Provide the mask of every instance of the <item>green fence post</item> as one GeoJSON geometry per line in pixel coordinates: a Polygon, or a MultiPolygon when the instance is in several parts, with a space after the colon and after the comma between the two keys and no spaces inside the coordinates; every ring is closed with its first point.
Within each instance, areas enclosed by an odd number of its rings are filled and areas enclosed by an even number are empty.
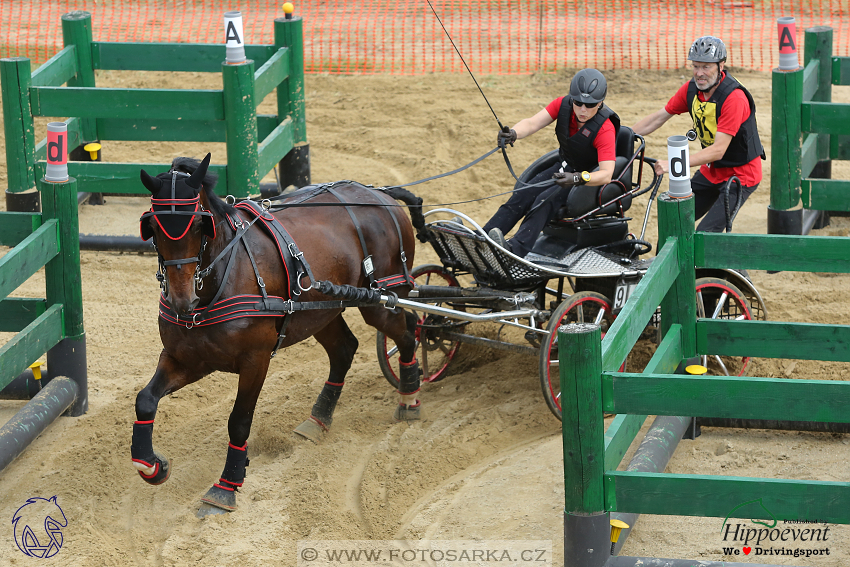
{"type": "MultiPolygon", "coordinates": [[[[77,63],[77,75],[66,83],[70,87],[96,87],[92,48],[92,22],[90,13],[83,11],[73,11],[62,16],[62,25],[63,39],[65,47],[74,45],[77,63]]],[[[81,145],[99,140],[95,118],[81,118],[81,145]]]]}
{"type": "MultiPolygon", "coordinates": [[[[92,22],[90,13],[83,11],[74,11],[61,16],[64,46],[74,46],[77,60],[77,75],[66,84],[70,87],[96,87],[92,48],[92,22]]],[[[95,118],[82,118],[81,123],[81,145],[99,140],[95,118]]]]}
{"type": "Polygon", "coordinates": [[[83,323],[83,310],[81,280],[77,188],[76,178],[69,177],[67,181],[56,183],[47,181],[43,178],[38,182],[41,193],[44,219],[56,218],[59,223],[60,253],[45,265],[46,297],[48,307],[59,303],[63,306],[64,338],[47,353],[48,381],[58,376],[67,376],[76,382],[79,388],[77,399],[69,410],[69,415],[81,416],[88,410],[87,385],[86,338],[83,323]]]}
{"type": "Polygon", "coordinates": [[[772,119],[770,204],[768,208],[767,225],[769,234],[802,234],[802,210],[798,207],[801,199],[802,139],[801,122],[804,68],[800,67],[793,71],[773,70],[772,81],[772,119]]]}
{"type": "Polygon", "coordinates": [[[258,151],[258,133],[254,95],[254,60],[246,60],[242,63],[234,64],[222,63],[224,108],[226,124],[227,182],[228,192],[237,197],[246,197],[250,194],[259,194],[258,151]]]}
{"type": "Polygon", "coordinates": [[[35,176],[35,148],[34,123],[30,105],[29,92],[31,85],[31,62],[27,57],[0,58],[0,84],[2,84],[2,105],[3,111],[7,172],[6,209],[11,212],[38,212],[40,208],[35,176]]]}
{"type": "MultiPolygon", "coordinates": [[[[83,11],[73,11],[62,16],[62,24],[64,46],[74,45],[77,61],[78,74],[68,82],[68,86],[85,87],[95,87],[96,85],[92,44],[93,39],[91,13],[83,11]]],[[[100,136],[97,130],[97,122],[95,118],[82,118],[80,130],[81,135],[80,144],[74,148],[69,148],[69,159],[73,161],[101,161],[101,152],[97,151],[97,157],[93,159],[88,151],[84,151],[84,146],[91,143],[100,141],[100,136]]],[[[96,193],[89,197],[89,204],[103,204],[102,194],[96,193]]]]}
{"type": "Polygon", "coordinates": [[[560,368],[565,496],[564,523],[564,552],[565,564],[577,567],[602,567],[610,556],[610,535],[609,514],[605,510],[603,477],[604,473],[604,429],[602,399],[602,382],[601,327],[595,324],[584,323],[561,326],[557,331],[560,368]]]}
{"type": "Polygon", "coordinates": [[[293,148],[279,163],[282,189],[292,184],[299,188],[310,184],[309,144],[307,143],[304,82],[303,21],[301,17],[276,18],[274,22],[276,48],[286,47],[290,53],[290,75],[277,89],[278,120],[282,121],[286,116],[290,117],[293,123],[293,148]]]}
{"type": "Polygon", "coordinates": [[[694,243],[694,224],[695,220],[694,197],[678,198],[669,197],[669,193],[663,193],[658,199],[658,231],[659,235],[658,246],[662,247],[671,236],[679,239],[677,249],[680,273],[661,303],[661,336],[665,336],[674,323],[682,326],[681,339],[683,359],[696,357],[696,317],[694,243]]]}
{"type": "MultiPolygon", "coordinates": [[[[804,66],[808,65],[810,61],[815,60],[819,62],[817,89],[810,100],[820,102],[832,102],[832,63],[833,41],[833,28],[826,26],[816,26],[805,30],[805,40],[804,66]]],[[[819,133],[817,144],[817,156],[819,160],[809,175],[810,178],[825,179],[832,179],[832,162],[830,158],[830,146],[833,144],[837,145],[839,138],[819,133]]],[[[847,216],[848,213],[840,211],[823,211],[820,221],[814,224],[813,228],[822,228],[829,224],[830,216],[847,216]]]]}

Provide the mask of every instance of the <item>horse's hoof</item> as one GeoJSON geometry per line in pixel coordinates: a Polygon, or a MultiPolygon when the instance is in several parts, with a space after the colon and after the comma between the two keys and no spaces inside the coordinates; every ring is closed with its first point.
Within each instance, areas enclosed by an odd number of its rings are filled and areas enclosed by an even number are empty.
{"type": "MultiPolygon", "coordinates": [[[[202,502],[225,511],[234,511],[237,507],[235,490],[226,490],[215,485],[213,485],[201,499],[202,502]]],[[[224,513],[222,512],[207,512],[205,515],[212,513],[224,513]]],[[[202,506],[198,513],[200,514],[204,506],[202,506]]]]}
{"type": "MultiPolygon", "coordinates": [[[[161,485],[169,479],[171,471],[170,461],[158,452],[154,451],[155,459],[153,470],[148,474],[145,473],[151,469],[142,470],[138,470],[140,477],[146,482],[152,485],[161,485]]],[[[137,463],[135,463],[138,468],[137,463]]]]}
{"type": "Polygon", "coordinates": [[[328,428],[325,427],[312,416],[295,428],[294,433],[317,444],[321,441],[328,428]]]}
{"type": "Polygon", "coordinates": [[[414,421],[422,419],[420,411],[421,408],[419,400],[414,404],[408,405],[401,403],[396,407],[393,417],[395,421],[399,422],[402,421],[414,421]]]}
{"type": "Polygon", "coordinates": [[[196,513],[196,517],[201,518],[211,515],[227,514],[231,510],[226,510],[210,504],[203,502],[196,513]]]}

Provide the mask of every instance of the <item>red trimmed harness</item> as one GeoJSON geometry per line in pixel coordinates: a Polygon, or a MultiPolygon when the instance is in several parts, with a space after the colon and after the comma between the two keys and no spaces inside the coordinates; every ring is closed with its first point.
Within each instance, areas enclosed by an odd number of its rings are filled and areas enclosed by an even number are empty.
{"type": "MultiPolygon", "coordinates": [[[[273,358],[283,341],[290,318],[285,316],[296,311],[316,309],[336,309],[359,306],[360,302],[353,300],[341,300],[298,302],[298,296],[311,289],[316,281],[308,264],[293,238],[279,221],[266,209],[255,201],[245,200],[234,206],[252,218],[247,222],[227,214],[227,221],[236,233],[233,239],[206,268],[197,271],[195,279],[198,291],[203,288],[203,278],[210,274],[215,264],[230,251],[230,256],[218,291],[210,304],[193,312],[191,320],[181,320],[165,300],[164,293],[160,297],[160,317],[167,322],[184,325],[189,329],[217,324],[243,317],[284,317],[276,346],[271,354],[273,358]],[[249,244],[243,237],[249,228],[258,222],[275,244],[286,273],[290,299],[268,295],[249,244]],[[235,260],[236,244],[242,242],[252,264],[261,294],[245,294],[223,299],[219,299],[235,260]],[[311,285],[304,288],[300,282],[306,275],[311,285]]],[[[353,211],[333,188],[334,183],[315,188],[307,199],[325,191],[334,195],[347,210],[356,228],[364,255],[363,267],[373,289],[384,289],[404,285],[413,286],[413,280],[408,271],[400,227],[394,215],[390,215],[397,229],[404,273],[376,279],[361,227],[353,211]]]]}

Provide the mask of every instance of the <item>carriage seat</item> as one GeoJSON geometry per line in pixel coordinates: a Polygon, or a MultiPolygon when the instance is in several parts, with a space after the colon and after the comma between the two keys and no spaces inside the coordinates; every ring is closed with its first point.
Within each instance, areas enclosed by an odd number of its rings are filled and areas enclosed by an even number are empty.
{"type": "MultiPolygon", "coordinates": [[[[581,216],[591,211],[600,205],[627,193],[632,189],[634,163],[627,168],[626,166],[635,153],[636,138],[633,130],[626,126],[620,126],[616,140],[616,158],[613,177],[611,182],[602,187],[588,187],[580,186],[571,191],[566,206],[559,209],[556,219],[569,219],[581,216]]],[[[624,198],[596,212],[594,216],[621,216],[630,208],[632,200],[631,195],[624,198]]]]}

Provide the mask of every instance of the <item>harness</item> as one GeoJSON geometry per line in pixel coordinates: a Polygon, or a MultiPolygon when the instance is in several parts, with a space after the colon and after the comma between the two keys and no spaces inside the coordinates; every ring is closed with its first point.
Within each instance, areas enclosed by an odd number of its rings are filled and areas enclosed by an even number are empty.
{"type": "MultiPolygon", "coordinates": [[[[406,254],[404,250],[402,236],[400,227],[394,214],[390,213],[390,216],[396,229],[400,247],[400,256],[404,273],[376,280],[374,276],[374,268],[372,258],[368,251],[367,245],[359,222],[351,206],[344,205],[356,229],[364,256],[362,264],[364,272],[370,280],[370,289],[382,289],[409,284],[412,288],[413,280],[409,273],[406,262],[406,254]]],[[[345,202],[338,192],[334,190],[333,185],[325,186],[327,191],[335,197],[341,203],[345,202]]]]}
{"type": "MultiPolygon", "coordinates": [[[[287,230],[269,211],[268,200],[261,204],[251,200],[244,200],[234,207],[247,216],[247,220],[227,214],[226,219],[236,233],[233,239],[204,269],[200,269],[201,259],[206,243],[206,234],[197,258],[165,261],[159,256],[162,275],[158,270],[157,276],[163,288],[159,306],[160,318],[170,323],[184,325],[187,329],[217,324],[243,317],[283,317],[277,342],[271,354],[273,358],[283,342],[290,319],[286,316],[296,311],[338,309],[363,305],[362,301],[348,291],[345,296],[353,299],[303,302],[298,299],[304,292],[319,286],[323,292],[337,289],[316,280],[308,262],[287,230]],[[195,284],[198,290],[203,289],[203,279],[212,272],[214,266],[228,254],[227,264],[217,293],[208,305],[193,312],[191,320],[180,320],[178,314],[165,302],[164,266],[198,261],[195,277],[195,284]],[[286,274],[290,298],[268,295],[249,243],[243,237],[254,224],[259,225],[275,244],[286,274]],[[234,264],[239,241],[241,242],[251,262],[261,294],[244,294],[222,299],[221,295],[234,264]],[[311,284],[304,288],[302,281],[306,277],[311,284]]],[[[329,184],[301,189],[306,193],[295,203],[301,203],[324,192],[330,193],[345,207],[356,229],[364,256],[362,267],[369,279],[371,290],[383,290],[402,285],[413,286],[413,280],[408,271],[400,227],[394,215],[390,214],[397,231],[400,244],[400,254],[404,274],[375,279],[373,264],[360,223],[352,207],[346,204],[334,185],[349,181],[329,184]]],[[[374,192],[372,188],[357,184],[374,192]]],[[[393,302],[388,307],[395,307],[393,302]]]]}

